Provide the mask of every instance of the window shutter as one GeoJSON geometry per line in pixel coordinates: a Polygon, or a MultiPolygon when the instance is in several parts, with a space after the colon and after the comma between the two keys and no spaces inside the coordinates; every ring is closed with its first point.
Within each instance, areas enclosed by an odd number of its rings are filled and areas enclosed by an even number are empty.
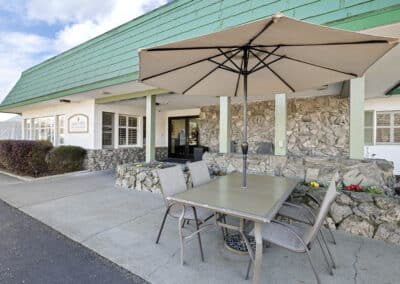
{"type": "Polygon", "coordinates": [[[371,110],[367,111],[365,111],[364,116],[364,144],[368,146],[374,145],[375,143],[374,139],[375,133],[374,134],[375,129],[374,116],[374,112],[373,110],[369,111],[371,110]]]}

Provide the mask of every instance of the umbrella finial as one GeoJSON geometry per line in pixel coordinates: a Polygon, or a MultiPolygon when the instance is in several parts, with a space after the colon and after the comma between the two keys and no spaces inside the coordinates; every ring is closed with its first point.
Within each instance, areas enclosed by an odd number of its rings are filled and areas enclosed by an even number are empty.
{"type": "Polygon", "coordinates": [[[272,16],[272,18],[275,24],[282,16],[283,18],[283,14],[279,12],[275,14],[272,16]]]}

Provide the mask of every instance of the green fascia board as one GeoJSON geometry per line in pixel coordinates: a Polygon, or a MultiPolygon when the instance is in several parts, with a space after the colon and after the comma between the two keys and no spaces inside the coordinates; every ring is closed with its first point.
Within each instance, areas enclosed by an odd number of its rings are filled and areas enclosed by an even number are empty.
{"type": "Polygon", "coordinates": [[[385,95],[389,95],[387,96],[394,95],[399,95],[400,93],[400,82],[393,87],[387,91],[385,95]]]}
{"type": "Polygon", "coordinates": [[[398,0],[271,0],[210,0],[206,1],[194,0],[176,0],[163,6],[54,57],[23,72],[20,79],[5,99],[0,106],[0,110],[6,110],[15,107],[75,94],[138,79],[139,63],[137,49],[141,47],[148,47],[202,35],[249,22],[269,16],[279,11],[288,16],[318,24],[324,24],[332,27],[350,30],[361,30],[400,21],[400,5],[398,0]]]}

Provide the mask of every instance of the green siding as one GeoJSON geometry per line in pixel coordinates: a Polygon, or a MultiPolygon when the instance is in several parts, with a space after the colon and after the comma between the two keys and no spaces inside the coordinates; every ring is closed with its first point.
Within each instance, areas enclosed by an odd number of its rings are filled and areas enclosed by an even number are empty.
{"type": "Polygon", "coordinates": [[[138,79],[138,58],[137,49],[167,43],[217,31],[225,28],[250,22],[280,12],[288,16],[314,23],[354,30],[400,21],[400,4],[398,0],[276,0],[176,0],[171,3],[146,14],[76,47],[29,69],[23,72],[20,79],[0,106],[3,110],[12,106],[23,105],[59,97],[138,79]]]}

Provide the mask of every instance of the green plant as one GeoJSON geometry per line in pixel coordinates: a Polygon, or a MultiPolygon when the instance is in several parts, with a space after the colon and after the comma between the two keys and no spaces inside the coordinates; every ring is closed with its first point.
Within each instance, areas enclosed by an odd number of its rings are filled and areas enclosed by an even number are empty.
{"type": "Polygon", "coordinates": [[[75,171],[81,170],[83,167],[83,162],[86,154],[86,150],[80,147],[76,146],[60,146],[52,149],[49,154],[48,159],[49,168],[52,173],[58,174],[75,171]]]}
{"type": "Polygon", "coordinates": [[[365,192],[373,194],[382,194],[384,193],[384,189],[378,186],[367,186],[369,187],[364,187],[361,189],[365,192]]]}

